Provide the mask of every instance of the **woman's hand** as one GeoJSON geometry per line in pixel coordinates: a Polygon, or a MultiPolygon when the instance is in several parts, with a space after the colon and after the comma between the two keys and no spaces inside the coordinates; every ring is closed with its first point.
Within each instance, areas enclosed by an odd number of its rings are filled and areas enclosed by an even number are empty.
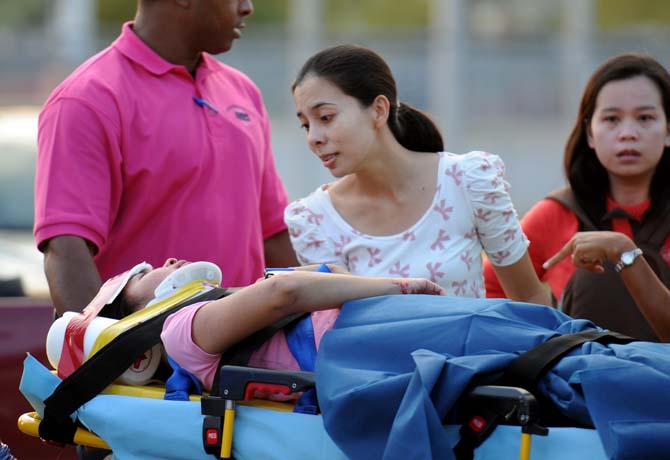
{"type": "Polygon", "coordinates": [[[631,250],[636,247],[635,243],[628,237],[622,233],[606,231],[594,231],[592,232],[581,232],[577,233],[566,243],[562,249],[544,263],[543,267],[547,269],[555,265],[570,254],[572,258],[572,262],[576,267],[585,269],[595,273],[600,273],[604,272],[604,268],[603,264],[607,260],[613,263],[618,262],[623,252],[631,250]]]}
{"type": "Polygon", "coordinates": [[[418,294],[441,295],[446,295],[446,291],[439,285],[427,279],[421,278],[403,278],[401,279],[393,279],[392,283],[398,286],[400,289],[401,294],[418,294]]]}

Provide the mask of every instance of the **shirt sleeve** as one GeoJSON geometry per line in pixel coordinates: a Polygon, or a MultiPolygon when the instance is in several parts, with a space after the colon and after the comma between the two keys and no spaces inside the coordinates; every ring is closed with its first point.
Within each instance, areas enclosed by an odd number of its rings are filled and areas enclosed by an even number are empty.
{"type": "Polygon", "coordinates": [[[192,339],[192,325],[194,317],[200,308],[209,302],[199,302],[183,308],[171,315],[165,320],[161,334],[161,340],[168,355],[173,359],[183,368],[194,375],[200,380],[207,389],[211,388],[221,355],[208,353],[201,349],[192,339]]]}
{"type": "Polygon", "coordinates": [[[508,266],[519,260],[527,250],[528,241],[522,230],[508,191],[510,186],[504,179],[505,166],[502,160],[496,155],[483,152],[471,152],[463,158],[464,181],[473,217],[481,243],[491,263],[498,266],[508,266]]]}
{"type": "Polygon", "coordinates": [[[312,206],[307,199],[300,199],[293,202],[286,208],[284,218],[288,228],[291,241],[299,262],[303,265],[322,263],[336,263],[342,265],[343,263],[336,255],[332,239],[328,238],[323,229],[325,216],[312,206]]]}
{"type": "Polygon", "coordinates": [[[38,134],[38,153],[35,186],[35,238],[39,248],[47,239],[64,234],[79,236],[88,240],[99,248],[105,243],[110,227],[119,208],[122,190],[121,155],[116,124],[79,99],[63,98],[48,105],[40,115],[38,134]]]}

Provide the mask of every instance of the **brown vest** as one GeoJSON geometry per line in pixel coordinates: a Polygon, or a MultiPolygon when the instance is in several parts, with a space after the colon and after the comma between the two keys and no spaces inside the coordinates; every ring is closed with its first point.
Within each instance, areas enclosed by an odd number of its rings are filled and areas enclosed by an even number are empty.
{"type": "MultiPolygon", "coordinates": [[[[604,274],[594,273],[578,268],[568,282],[563,292],[561,302],[562,310],[574,318],[588,319],[600,326],[645,341],[660,341],[639,310],[620,277],[615,271],[613,264],[606,261],[604,274]]],[[[670,231],[670,216],[665,216],[651,220],[646,219],[640,227],[635,231],[633,240],[642,251],[646,260],[665,286],[670,285],[670,270],[659,254],[665,240],[670,231]]],[[[580,231],[612,230],[611,219],[630,216],[621,209],[615,209],[607,213],[599,224],[594,223],[577,203],[572,191],[567,187],[551,193],[547,198],[557,201],[575,213],[580,223],[580,231]]]]}

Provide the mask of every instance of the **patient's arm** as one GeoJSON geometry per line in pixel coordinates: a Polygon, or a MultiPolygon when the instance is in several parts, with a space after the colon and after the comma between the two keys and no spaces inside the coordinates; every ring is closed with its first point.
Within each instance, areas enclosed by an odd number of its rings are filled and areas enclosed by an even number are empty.
{"type": "Polygon", "coordinates": [[[211,353],[221,353],[234,344],[261,329],[292,313],[316,311],[339,307],[344,301],[380,295],[409,293],[442,295],[445,291],[438,285],[426,279],[413,279],[373,278],[342,274],[328,274],[306,271],[282,272],[268,279],[260,281],[229,296],[209,303],[199,309],[193,320],[192,334],[194,342],[205,351],[211,353]]]}
{"type": "MultiPolygon", "coordinates": [[[[621,278],[641,312],[660,339],[665,342],[670,341],[670,292],[656,275],[643,257],[637,257],[632,265],[624,268],[620,273],[621,278]]],[[[615,263],[619,261],[623,252],[631,250],[636,247],[635,243],[625,235],[617,232],[598,231],[596,232],[579,232],[556,254],[544,263],[544,267],[548,268],[570,255],[575,266],[597,273],[602,273],[604,269],[603,264],[605,260],[615,263]]]]}

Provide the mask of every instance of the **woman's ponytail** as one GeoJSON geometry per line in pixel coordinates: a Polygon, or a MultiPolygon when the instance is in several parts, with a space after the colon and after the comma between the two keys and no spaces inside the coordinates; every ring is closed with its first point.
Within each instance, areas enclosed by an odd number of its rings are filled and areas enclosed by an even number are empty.
{"type": "Polygon", "coordinates": [[[439,152],[444,150],[444,145],[442,136],[438,128],[428,114],[405,103],[399,102],[399,105],[391,109],[389,119],[389,126],[397,141],[404,147],[409,150],[423,152],[439,152]]]}

